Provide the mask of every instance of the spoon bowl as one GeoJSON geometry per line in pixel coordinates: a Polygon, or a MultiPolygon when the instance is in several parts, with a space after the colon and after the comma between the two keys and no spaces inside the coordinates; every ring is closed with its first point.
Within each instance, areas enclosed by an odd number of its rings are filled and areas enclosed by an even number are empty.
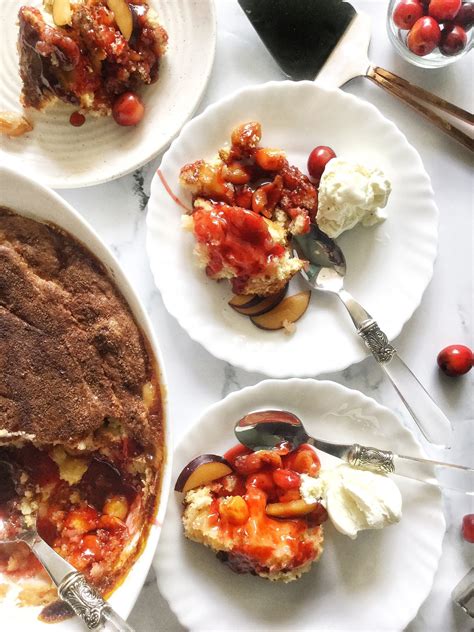
{"type": "Polygon", "coordinates": [[[265,411],[258,411],[250,413],[239,420],[235,426],[234,431],[235,435],[239,442],[254,451],[261,449],[270,449],[285,444],[292,450],[297,449],[302,443],[307,443],[310,439],[300,419],[295,415],[287,411],[277,410],[267,410],[265,411]]]}
{"type": "Polygon", "coordinates": [[[337,293],[342,289],[344,277],[346,273],[346,261],[343,253],[340,247],[314,224],[311,224],[309,233],[293,237],[295,246],[294,251],[300,258],[305,259],[309,262],[309,266],[301,272],[306,281],[315,289],[337,293]]]}

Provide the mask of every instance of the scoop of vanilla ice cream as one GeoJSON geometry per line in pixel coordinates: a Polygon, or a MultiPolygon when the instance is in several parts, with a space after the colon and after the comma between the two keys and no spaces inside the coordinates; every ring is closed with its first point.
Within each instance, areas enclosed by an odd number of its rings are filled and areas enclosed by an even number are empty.
{"type": "Polygon", "coordinates": [[[318,500],[326,507],[329,517],[337,530],[355,540],[359,531],[369,529],[380,529],[390,524],[398,522],[401,518],[402,502],[401,493],[392,479],[387,476],[364,470],[357,469],[345,464],[333,468],[321,471],[318,479],[304,474],[301,477],[300,494],[307,503],[318,500]]]}
{"type": "Polygon", "coordinates": [[[379,210],[386,206],[391,189],[391,183],[380,169],[372,168],[356,163],[337,158],[333,158],[327,163],[320,181],[318,197],[318,209],[316,220],[320,229],[332,238],[336,238],[343,232],[354,227],[359,222],[366,227],[381,221],[387,217],[379,210]]]}

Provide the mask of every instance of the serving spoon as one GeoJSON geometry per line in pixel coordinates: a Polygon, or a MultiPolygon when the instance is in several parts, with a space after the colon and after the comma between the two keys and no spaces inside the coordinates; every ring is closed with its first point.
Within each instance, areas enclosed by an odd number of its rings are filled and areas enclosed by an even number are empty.
{"type": "Polygon", "coordinates": [[[386,374],[426,439],[433,444],[445,447],[450,447],[452,427],[450,422],[399,355],[377,323],[372,317],[352,296],[344,287],[344,279],[346,272],[346,263],[344,255],[340,247],[316,226],[312,224],[310,230],[307,234],[295,236],[293,240],[294,250],[299,257],[309,261],[309,266],[300,272],[312,289],[336,294],[344,304],[360,336],[386,374]]]}
{"type": "Polygon", "coordinates": [[[338,444],[318,439],[309,435],[299,417],[289,411],[279,410],[264,410],[249,413],[235,423],[234,432],[239,442],[252,450],[269,449],[285,444],[292,450],[303,444],[309,444],[326,453],[345,461],[355,468],[369,470],[382,474],[393,473],[432,485],[463,492],[469,495],[474,495],[474,469],[464,466],[397,454],[391,451],[355,444],[338,444]],[[432,466],[442,467],[449,471],[465,474],[461,483],[458,477],[453,486],[444,484],[433,477],[432,466]]]}
{"type": "MultiPolygon", "coordinates": [[[[53,548],[42,539],[35,527],[26,526],[23,515],[11,516],[6,519],[0,516],[0,545],[24,541],[33,553],[41,563],[57,588],[59,597],[72,608],[90,630],[101,630],[113,632],[134,632],[133,628],[128,625],[87,581],[84,575],[76,570],[72,565],[55,552],[53,548]]],[[[0,459],[0,503],[4,504],[16,496],[16,471],[9,462],[0,459]]]]}

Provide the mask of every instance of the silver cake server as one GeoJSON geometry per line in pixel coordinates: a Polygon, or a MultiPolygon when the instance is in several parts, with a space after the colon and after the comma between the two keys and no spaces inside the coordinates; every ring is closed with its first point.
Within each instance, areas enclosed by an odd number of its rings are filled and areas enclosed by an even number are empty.
{"type": "Polygon", "coordinates": [[[443,131],[472,151],[474,147],[473,136],[454,126],[451,121],[432,110],[432,106],[471,126],[467,128],[471,133],[474,122],[473,114],[437,96],[374,64],[369,60],[368,51],[371,35],[371,24],[369,16],[361,12],[357,12],[351,4],[342,0],[237,0],[271,54],[288,77],[296,80],[309,79],[321,85],[333,88],[340,87],[350,80],[360,76],[366,77],[413,108],[443,131]]]}

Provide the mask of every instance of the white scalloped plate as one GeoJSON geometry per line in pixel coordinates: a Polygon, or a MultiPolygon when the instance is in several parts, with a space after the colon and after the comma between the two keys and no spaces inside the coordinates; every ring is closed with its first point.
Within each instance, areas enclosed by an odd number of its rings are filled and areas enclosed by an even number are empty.
{"type": "MultiPolygon", "coordinates": [[[[399,523],[378,531],[363,531],[354,542],[336,531],[331,525],[326,525],[324,552],[319,562],[299,580],[289,584],[273,583],[252,576],[235,574],[217,560],[210,550],[183,537],[181,521],[181,495],[172,491],[154,564],[157,573],[159,589],[182,624],[192,631],[300,631],[323,632],[349,630],[364,632],[398,631],[404,629],[429,594],[440,556],[445,526],[439,489],[396,476],[403,498],[403,517],[399,523]]],[[[359,392],[328,381],[291,379],[283,381],[269,380],[232,394],[209,408],[179,442],[174,454],[173,481],[192,458],[203,453],[221,454],[234,443],[233,428],[234,422],[252,409],[284,408],[300,416],[309,432],[323,439],[342,442],[357,442],[416,456],[424,456],[419,444],[392,412],[359,392]]],[[[336,460],[320,453],[323,466],[336,460]]]]}
{"type": "MultiPolygon", "coordinates": [[[[70,125],[69,117],[75,108],[59,102],[42,113],[33,111],[27,115],[34,123],[34,131],[14,140],[2,137],[0,152],[0,161],[27,172],[45,184],[56,189],[90,186],[115,179],[145,164],[165,148],[196,109],[207,85],[213,64],[216,38],[215,17],[213,0],[150,0],[150,5],[157,11],[160,22],[169,34],[168,51],[162,62],[158,82],[144,89],[142,93],[146,108],[145,118],[136,128],[119,127],[111,117],[99,118],[88,116],[85,124],[78,129],[70,125]]],[[[0,23],[2,35],[0,39],[0,66],[2,70],[2,81],[0,85],[0,110],[20,111],[19,98],[21,90],[16,43],[18,34],[17,13],[22,3],[18,0],[1,0],[0,23]]],[[[42,6],[42,0],[24,0],[23,5],[42,6]]]]}
{"type": "MultiPolygon", "coordinates": [[[[434,202],[430,181],[417,152],[407,141],[404,135],[373,106],[339,90],[326,90],[311,82],[283,81],[247,88],[212,106],[186,124],[163,158],[160,168],[172,190],[189,206],[190,198],[178,185],[180,167],[199,158],[213,158],[220,147],[229,140],[231,130],[236,124],[252,119],[261,121],[263,130],[262,144],[286,149],[290,162],[305,170],[307,157],[313,147],[320,144],[332,146],[339,156],[358,161],[375,163],[383,169],[392,182],[393,190],[387,209],[389,217],[386,222],[372,228],[357,228],[344,234],[339,240],[347,259],[348,269],[346,286],[377,320],[390,339],[395,338],[418,305],[432,274],[437,245],[438,211],[434,202]]],[[[258,371],[274,377],[305,376],[341,370],[365,357],[368,352],[355,334],[350,320],[336,297],[314,293],[308,310],[298,323],[296,334],[288,336],[281,332],[264,332],[226,305],[232,294],[228,284],[211,281],[195,265],[192,253],[194,237],[181,229],[180,216],[183,211],[166,192],[156,175],[152,183],[147,222],[147,248],[156,284],[160,290],[166,307],[193,339],[201,343],[213,355],[250,371],[258,371]]],[[[300,279],[290,291],[302,285],[300,279]]]]}

